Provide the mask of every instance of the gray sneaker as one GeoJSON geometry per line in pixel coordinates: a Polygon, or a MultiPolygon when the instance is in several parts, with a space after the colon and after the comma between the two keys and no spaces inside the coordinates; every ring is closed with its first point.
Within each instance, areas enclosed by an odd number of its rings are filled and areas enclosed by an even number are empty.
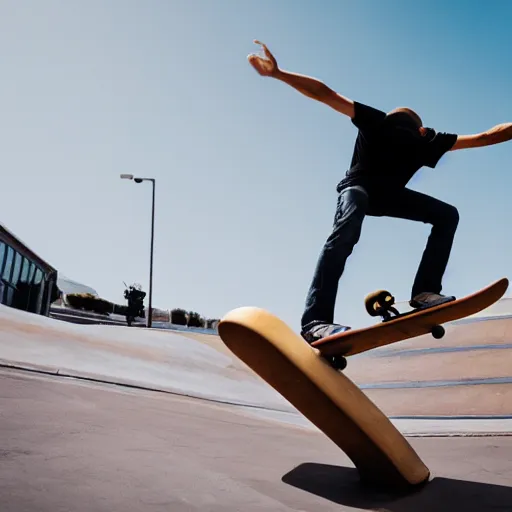
{"type": "Polygon", "coordinates": [[[329,336],[347,331],[352,328],[338,324],[330,324],[318,321],[314,321],[304,326],[301,332],[301,336],[309,343],[311,343],[329,336]]]}
{"type": "Polygon", "coordinates": [[[447,296],[439,294],[427,292],[424,292],[417,295],[411,299],[409,303],[411,307],[418,309],[433,307],[444,303],[449,302],[456,300],[455,296],[447,296]]]}

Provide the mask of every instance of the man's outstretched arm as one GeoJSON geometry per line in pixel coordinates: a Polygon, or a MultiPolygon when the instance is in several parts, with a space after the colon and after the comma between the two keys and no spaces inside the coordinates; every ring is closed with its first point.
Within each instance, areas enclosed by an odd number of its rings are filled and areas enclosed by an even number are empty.
{"type": "Polygon", "coordinates": [[[463,149],[480,147],[492,145],[512,140],[512,123],[503,123],[479,134],[458,136],[457,140],[451,149],[451,151],[463,149]]]}
{"type": "Polygon", "coordinates": [[[308,76],[281,70],[278,66],[276,59],[264,44],[256,40],[255,43],[261,45],[267,58],[265,59],[257,55],[252,54],[248,56],[248,60],[260,75],[275,78],[291,86],[306,96],[321,102],[329,106],[335,110],[352,118],[355,116],[354,102],[351,100],[337,93],[322,82],[314,78],[308,76]]]}
{"type": "Polygon", "coordinates": [[[322,82],[312,77],[282,70],[278,70],[274,77],[275,78],[289,85],[308,97],[314,99],[327,105],[337,111],[352,118],[355,116],[353,101],[341,95],[322,82]]]}

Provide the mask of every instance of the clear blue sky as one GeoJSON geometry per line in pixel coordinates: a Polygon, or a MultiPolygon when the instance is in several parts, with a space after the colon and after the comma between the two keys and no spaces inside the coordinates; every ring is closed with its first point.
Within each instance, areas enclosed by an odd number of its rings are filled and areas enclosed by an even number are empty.
{"type": "MultiPolygon", "coordinates": [[[[270,46],[282,68],[318,77],[346,96],[384,110],[406,105],[418,110],[427,126],[454,133],[475,133],[512,119],[512,78],[510,30],[512,3],[507,0],[484,3],[470,0],[421,2],[352,0],[294,1],[199,0],[101,1],[2,1],[0,44],[2,50],[0,171],[2,178],[1,221],[65,275],[97,289],[104,298],[122,303],[123,282],[139,281],[147,290],[151,186],[118,179],[121,172],[157,178],[154,305],[160,308],[184,307],[215,318],[238,306],[253,305],[269,309],[297,329],[305,297],[319,251],[330,231],[337,197],[335,187],[349,165],[356,131],[349,120],[274,80],[259,77],[245,60],[248,54],[259,49],[252,42],[256,37],[270,46]]],[[[458,206],[461,219],[443,291],[462,296],[512,271],[512,143],[502,145],[450,154],[435,169],[422,169],[410,186],[458,206]]],[[[368,218],[340,285],[336,320],[355,326],[368,323],[363,304],[365,294],[377,288],[389,288],[399,300],[406,300],[430,227],[405,221],[368,218]]]]}

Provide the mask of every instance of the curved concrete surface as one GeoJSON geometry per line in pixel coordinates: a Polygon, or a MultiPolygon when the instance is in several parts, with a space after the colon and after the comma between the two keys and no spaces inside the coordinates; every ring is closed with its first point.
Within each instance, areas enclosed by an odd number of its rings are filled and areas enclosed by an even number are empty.
{"type": "Polygon", "coordinates": [[[258,379],[233,357],[196,340],[184,337],[174,332],[115,326],[72,324],[0,306],[0,360],[5,364],[35,368],[64,375],[77,376],[128,384],[214,400],[287,410],[292,410],[281,397],[265,386],[258,379]]]}
{"type": "MultiPolygon", "coordinates": [[[[34,315],[0,306],[0,361],[6,365],[38,369],[59,374],[127,384],[255,408],[254,414],[275,418],[286,423],[307,424],[292,406],[233,355],[217,336],[123,327],[72,324],[34,315]]],[[[406,433],[431,432],[512,432],[512,373],[510,364],[512,352],[512,318],[499,317],[492,320],[475,319],[446,326],[447,335],[440,340],[424,336],[351,357],[345,373],[406,433]],[[462,416],[472,418],[459,422],[447,421],[462,416]]]]}

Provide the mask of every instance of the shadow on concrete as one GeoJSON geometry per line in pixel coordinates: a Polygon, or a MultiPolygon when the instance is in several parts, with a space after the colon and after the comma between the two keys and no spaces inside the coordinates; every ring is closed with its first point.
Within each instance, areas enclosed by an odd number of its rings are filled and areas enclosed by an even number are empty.
{"type": "Polygon", "coordinates": [[[388,492],[367,487],[361,484],[357,469],[314,463],[304,463],[283,476],[282,482],[343,506],[372,510],[381,510],[387,512],[425,512],[434,510],[438,512],[452,512],[457,509],[466,512],[477,512],[497,510],[505,510],[512,505],[512,487],[438,477],[432,479],[429,483],[409,492],[388,492]]]}

